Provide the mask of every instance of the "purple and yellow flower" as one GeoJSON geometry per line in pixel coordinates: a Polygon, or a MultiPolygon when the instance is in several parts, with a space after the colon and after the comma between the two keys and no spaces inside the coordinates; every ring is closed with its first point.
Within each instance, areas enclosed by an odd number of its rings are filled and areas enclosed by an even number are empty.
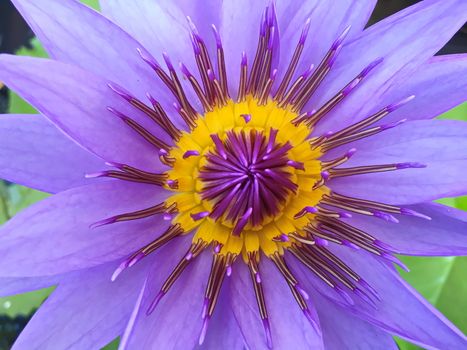
{"type": "Polygon", "coordinates": [[[228,1],[102,0],[102,15],[73,0],[13,0],[48,51],[52,59],[0,56],[0,79],[37,108],[41,115],[9,115],[0,117],[0,175],[7,180],[55,194],[20,213],[0,229],[0,292],[5,295],[56,285],[56,289],[32,319],[15,344],[14,349],[98,349],[120,335],[121,349],[244,349],[397,349],[392,334],[428,348],[466,349],[466,337],[400,278],[394,266],[404,267],[395,254],[438,256],[463,255],[467,252],[467,214],[432,202],[438,198],[467,194],[467,123],[432,119],[467,99],[467,55],[433,56],[467,19],[467,3],[462,0],[425,0],[365,29],[376,1],[228,1]]]}

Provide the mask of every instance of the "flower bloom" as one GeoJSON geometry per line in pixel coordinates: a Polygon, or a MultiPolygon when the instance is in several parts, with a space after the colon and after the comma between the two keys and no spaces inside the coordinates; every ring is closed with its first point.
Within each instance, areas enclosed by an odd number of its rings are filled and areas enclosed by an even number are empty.
{"type": "Polygon", "coordinates": [[[268,349],[396,349],[391,333],[429,348],[460,349],[467,347],[466,337],[401,280],[393,264],[406,268],[395,255],[464,255],[467,251],[467,214],[429,202],[437,198],[467,194],[466,169],[467,125],[462,122],[429,120],[466,99],[467,56],[461,55],[432,57],[466,20],[467,2],[459,0],[425,0],[364,30],[375,1],[195,1],[101,0],[104,16],[72,0],[14,0],[16,5],[51,55],[51,59],[0,56],[0,78],[38,109],[41,116],[2,116],[0,120],[0,174],[2,178],[55,194],[17,215],[0,229],[0,293],[17,293],[53,285],[58,285],[19,337],[14,348],[97,349],[121,335],[121,349],[191,349],[199,345],[207,349],[268,349]]]}

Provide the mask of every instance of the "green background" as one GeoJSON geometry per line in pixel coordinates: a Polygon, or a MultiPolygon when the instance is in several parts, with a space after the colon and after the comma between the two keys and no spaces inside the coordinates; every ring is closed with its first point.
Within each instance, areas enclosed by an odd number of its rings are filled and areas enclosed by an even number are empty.
{"type": "MultiPolygon", "coordinates": [[[[401,275],[436,307],[465,333],[467,333],[467,318],[465,314],[467,307],[467,282],[466,278],[467,264],[467,257],[441,257],[437,258],[411,257],[401,256],[401,260],[411,269],[409,273],[401,271],[401,275]]],[[[17,185],[8,186],[0,181],[0,223],[7,220],[20,210],[46,197],[48,195],[17,185]]],[[[8,297],[0,298],[0,315],[6,315],[13,317],[20,315],[28,315],[40,306],[40,305],[53,288],[8,297]]],[[[36,111],[12,92],[10,98],[10,113],[33,113],[36,111]]],[[[446,119],[460,119],[467,120],[467,103],[464,104],[439,117],[446,119]]],[[[33,49],[22,49],[17,53],[21,55],[44,57],[47,55],[37,41],[33,40],[33,49]]],[[[440,202],[458,208],[467,211],[467,197],[441,199],[440,202]]],[[[400,348],[404,350],[421,349],[402,340],[397,339],[400,348]]],[[[115,341],[104,349],[107,350],[116,349],[119,342],[115,341]]],[[[97,0],[82,1],[97,9],[97,0]]]]}

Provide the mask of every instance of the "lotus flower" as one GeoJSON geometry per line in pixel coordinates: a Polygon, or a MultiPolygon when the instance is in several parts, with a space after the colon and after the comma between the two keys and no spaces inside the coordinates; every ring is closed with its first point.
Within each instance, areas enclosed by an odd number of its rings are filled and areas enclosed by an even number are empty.
{"type": "Polygon", "coordinates": [[[0,120],[0,175],[7,180],[54,194],[11,219],[0,229],[0,291],[4,296],[54,285],[58,286],[24,329],[13,349],[98,349],[119,336],[121,349],[268,349],[397,349],[392,334],[428,348],[466,349],[466,337],[400,278],[394,265],[403,266],[396,254],[431,256],[464,255],[467,251],[467,214],[432,202],[437,198],[467,194],[467,123],[432,118],[466,100],[467,55],[433,56],[467,19],[467,3],[463,0],[425,0],[365,29],[376,1],[229,1],[101,0],[102,15],[73,0],[13,0],[50,54],[50,60],[0,55],[0,79],[38,109],[40,115],[3,115],[0,120]]]}

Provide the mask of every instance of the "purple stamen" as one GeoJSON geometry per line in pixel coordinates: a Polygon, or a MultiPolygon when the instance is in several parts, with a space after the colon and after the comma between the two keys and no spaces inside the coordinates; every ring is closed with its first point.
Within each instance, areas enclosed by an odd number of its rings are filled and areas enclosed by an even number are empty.
{"type": "Polygon", "coordinates": [[[351,27],[349,24],[334,42],[331,47],[331,50],[336,50],[342,44],[349,32],[351,28],[351,27]]]}
{"type": "Polygon", "coordinates": [[[208,325],[210,318],[211,317],[205,317],[203,323],[203,324],[199,338],[199,345],[201,346],[204,342],[207,331],[208,325]]]}
{"type": "Polygon", "coordinates": [[[111,218],[107,218],[94,223],[89,226],[90,229],[94,229],[99,227],[114,223],[116,222],[116,218],[114,217],[109,217],[111,218]]]}
{"type": "Polygon", "coordinates": [[[372,62],[366,67],[364,69],[360,74],[359,76],[362,78],[368,75],[370,72],[372,70],[381,63],[382,63],[384,59],[381,57],[372,62]]]}
{"type": "Polygon", "coordinates": [[[399,223],[399,220],[392,215],[389,214],[381,211],[375,211],[372,211],[373,216],[384,220],[390,222],[395,223],[399,223]]]}
{"type": "Polygon", "coordinates": [[[220,138],[217,134],[210,134],[211,138],[215,144],[217,150],[224,160],[227,160],[227,154],[223,144],[220,138]]]}
{"type": "Polygon", "coordinates": [[[198,156],[200,155],[199,151],[195,150],[189,150],[185,152],[183,156],[183,159],[186,159],[193,156],[198,156]]]}
{"type": "Polygon", "coordinates": [[[122,88],[112,83],[107,83],[108,87],[116,93],[127,101],[130,102],[134,99],[133,98],[130,93],[129,93],[122,88]]]}
{"type": "Polygon", "coordinates": [[[271,328],[270,327],[269,320],[266,318],[262,320],[263,322],[263,327],[265,331],[266,339],[266,341],[268,348],[272,349],[273,345],[272,340],[271,328]]]}
{"type": "Polygon", "coordinates": [[[406,104],[415,98],[415,95],[411,95],[396,103],[387,106],[386,109],[388,112],[392,112],[406,104]]]}
{"type": "Polygon", "coordinates": [[[157,70],[161,69],[161,68],[158,62],[153,58],[144,52],[143,51],[142,49],[138,48],[137,47],[137,51],[143,61],[150,66],[153,70],[157,71],[157,70]]]}
{"type": "Polygon", "coordinates": [[[241,114],[241,116],[245,121],[245,123],[249,123],[250,122],[252,117],[251,114],[241,114]]]}
{"type": "Polygon", "coordinates": [[[208,216],[211,213],[208,211],[205,211],[197,213],[192,213],[190,214],[191,218],[195,221],[198,221],[208,216]]]}
{"type": "Polygon", "coordinates": [[[361,78],[355,78],[352,82],[347,85],[342,91],[342,93],[345,97],[346,96],[351,93],[350,92],[354,90],[360,82],[361,80],[361,78]]]}
{"type": "Polygon", "coordinates": [[[260,284],[262,282],[261,277],[259,272],[258,271],[255,275],[255,278],[256,282],[260,284]]]}
{"type": "Polygon", "coordinates": [[[166,293],[162,291],[160,291],[156,296],[152,303],[150,305],[146,313],[149,316],[153,312],[159,303],[160,301],[166,293]]]}
{"type": "Polygon", "coordinates": [[[174,72],[175,70],[173,65],[170,59],[170,58],[166,52],[163,53],[163,58],[169,71],[173,71],[174,72]]]}
{"type": "Polygon", "coordinates": [[[305,316],[312,326],[313,328],[317,333],[317,334],[321,335],[322,333],[321,329],[319,325],[314,319],[309,309],[307,308],[302,310],[305,316]]]}
{"type": "Polygon", "coordinates": [[[118,277],[128,266],[128,260],[125,260],[120,264],[114,272],[111,277],[111,281],[114,282],[118,277]]]}
{"type": "Polygon", "coordinates": [[[344,291],[341,287],[336,285],[334,288],[337,293],[342,297],[342,299],[350,305],[354,305],[355,303],[354,301],[348,293],[344,291]]]}
{"type": "Polygon", "coordinates": [[[408,119],[403,119],[393,123],[380,126],[381,130],[385,130],[393,128],[398,126],[406,122],[407,120],[408,119]]]}
{"type": "Polygon", "coordinates": [[[416,162],[407,162],[405,163],[401,163],[395,164],[396,168],[399,169],[417,168],[426,168],[427,166],[428,165],[416,162]]]}
{"type": "Polygon", "coordinates": [[[400,208],[401,214],[406,215],[413,216],[428,220],[432,220],[432,218],[428,216],[417,212],[411,209],[405,208],[400,208]]]}
{"type": "Polygon", "coordinates": [[[146,256],[143,252],[138,252],[128,263],[128,267],[132,267],[133,266],[140,261],[146,256]]]}
{"type": "Polygon", "coordinates": [[[294,160],[289,160],[286,164],[298,170],[306,171],[305,170],[304,163],[300,162],[292,161],[294,160]]]}
{"type": "Polygon", "coordinates": [[[311,20],[310,18],[307,18],[299,40],[299,45],[304,45],[309,32],[309,31],[311,20]]]}
{"type": "Polygon", "coordinates": [[[330,69],[333,66],[339,54],[342,49],[342,47],[344,46],[340,45],[334,50],[336,51],[333,51],[329,60],[327,63],[327,65],[330,69]]]}
{"type": "Polygon", "coordinates": [[[302,296],[305,300],[309,300],[309,296],[307,292],[297,283],[295,286],[295,288],[302,296]]]}
{"type": "Polygon", "coordinates": [[[327,240],[320,237],[314,237],[314,242],[315,240],[316,245],[320,246],[325,247],[329,245],[329,242],[327,240]]]}
{"type": "Polygon", "coordinates": [[[233,235],[236,236],[240,235],[240,234],[244,228],[247,224],[252,214],[253,209],[254,208],[250,207],[241,218],[237,223],[234,228],[232,232],[233,235]]]}
{"type": "Polygon", "coordinates": [[[220,49],[222,48],[222,44],[221,37],[215,25],[213,24],[211,25],[216,42],[216,45],[218,49],[220,49]]]}

